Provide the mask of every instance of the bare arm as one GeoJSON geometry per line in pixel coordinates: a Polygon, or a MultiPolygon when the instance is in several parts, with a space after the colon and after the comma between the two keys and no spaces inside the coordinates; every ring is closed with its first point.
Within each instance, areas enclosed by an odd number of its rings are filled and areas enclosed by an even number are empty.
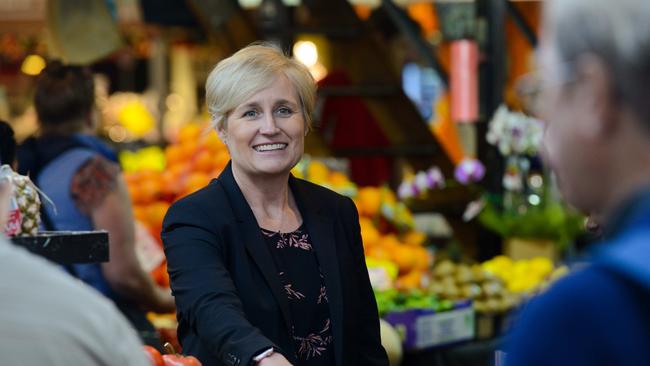
{"type": "Polygon", "coordinates": [[[102,269],[107,281],[114,290],[121,295],[136,302],[146,310],[160,312],[171,312],[175,310],[174,301],[170,291],[157,286],[149,275],[141,267],[135,252],[135,235],[134,220],[130,200],[123,177],[109,162],[99,159],[93,159],[82,167],[73,182],[73,194],[76,198],[77,206],[86,211],[91,217],[96,229],[109,231],[109,242],[110,260],[102,265],[102,269]]]}

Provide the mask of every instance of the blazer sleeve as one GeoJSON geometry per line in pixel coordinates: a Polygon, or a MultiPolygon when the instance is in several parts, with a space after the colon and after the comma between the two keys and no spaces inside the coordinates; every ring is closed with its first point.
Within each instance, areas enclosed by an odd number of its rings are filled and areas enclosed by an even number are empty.
{"type": "Polygon", "coordinates": [[[224,263],[225,244],[220,238],[209,217],[199,206],[188,200],[180,200],[169,209],[164,221],[162,235],[170,279],[170,284],[176,302],[178,317],[186,322],[188,328],[195,332],[213,355],[227,365],[250,364],[253,357],[262,350],[272,347],[277,347],[246,319],[242,304],[229,272],[224,263]]]}
{"type": "Polygon", "coordinates": [[[344,207],[343,216],[349,230],[348,237],[351,237],[351,251],[354,257],[355,274],[360,295],[359,294],[361,312],[353,316],[358,317],[360,326],[357,346],[360,354],[359,365],[374,365],[388,366],[388,358],[386,352],[381,343],[378,309],[370,281],[364,254],[358,213],[353,201],[346,197],[344,207]]]}

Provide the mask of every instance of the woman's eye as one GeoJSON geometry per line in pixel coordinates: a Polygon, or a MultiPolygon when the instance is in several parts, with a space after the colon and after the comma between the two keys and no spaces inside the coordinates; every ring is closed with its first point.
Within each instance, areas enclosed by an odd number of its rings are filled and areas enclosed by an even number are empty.
{"type": "Polygon", "coordinates": [[[287,107],[281,107],[276,110],[276,113],[281,116],[290,116],[293,114],[293,110],[287,107]]]}
{"type": "Polygon", "coordinates": [[[253,118],[257,116],[258,114],[258,112],[254,110],[250,110],[243,113],[242,117],[247,118],[253,118]]]}

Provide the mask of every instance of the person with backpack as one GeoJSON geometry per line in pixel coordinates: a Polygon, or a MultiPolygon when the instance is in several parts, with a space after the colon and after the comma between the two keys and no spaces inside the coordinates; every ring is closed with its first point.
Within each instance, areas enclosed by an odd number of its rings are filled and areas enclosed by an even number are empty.
{"type": "Polygon", "coordinates": [[[170,291],[157,286],[149,274],[143,270],[136,256],[134,234],[135,230],[131,202],[115,153],[96,136],[95,85],[90,70],[81,66],[65,65],[58,61],[51,61],[37,79],[34,101],[39,123],[39,135],[25,140],[18,150],[18,170],[20,174],[28,174],[38,187],[53,201],[55,205],[43,205],[41,218],[46,229],[67,231],[106,230],[109,234],[110,261],[99,264],[77,264],[65,267],[67,271],[112,300],[140,333],[146,343],[160,347],[157,333],[145,315],[147,311],[165,313],[175,311],[174,301],[170,291]]]}

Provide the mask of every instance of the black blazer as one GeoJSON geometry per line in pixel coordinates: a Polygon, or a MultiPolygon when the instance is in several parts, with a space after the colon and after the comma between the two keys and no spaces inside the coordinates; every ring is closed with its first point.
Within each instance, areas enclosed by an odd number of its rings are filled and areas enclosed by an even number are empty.
{"type": "MultiPolygon", "coordinates": [[[[162,235],[172,290],[177,304],[178,334],[184,353],[196,356],[205,366],[218,365],[238,366],[251,364],[252,357],[271,346],[279,349],[291,363],[296,363],[294,343],[288,333],[292,323],[288,302],[270,254],[252,211],[235,181],[229,164],[220,176],[204,188],[176,202],[169,210],[164,220],[162,235]]],[[[364,258],[357,211],[352,200],[312,183],[290,177],[289,184],[308,231],[323,274],[328,293],[336,366],[377,365],[388,365],[386,353],[381,345],[377,309],[370,283],[364,258]]]]}

